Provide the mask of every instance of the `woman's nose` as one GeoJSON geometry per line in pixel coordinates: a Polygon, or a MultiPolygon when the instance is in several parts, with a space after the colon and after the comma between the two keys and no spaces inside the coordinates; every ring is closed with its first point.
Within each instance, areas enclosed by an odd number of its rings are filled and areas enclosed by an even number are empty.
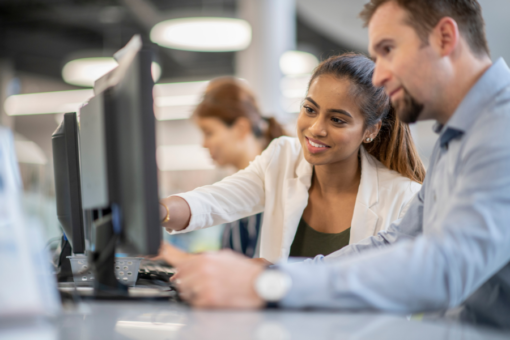
{"type": "Polygon", "coordinates": [[[326,136],[327,134],[323,120],[319,118],[316,118],[310,128],[311,129],[309,129],[312,134],[316,136],[326,136]]]}

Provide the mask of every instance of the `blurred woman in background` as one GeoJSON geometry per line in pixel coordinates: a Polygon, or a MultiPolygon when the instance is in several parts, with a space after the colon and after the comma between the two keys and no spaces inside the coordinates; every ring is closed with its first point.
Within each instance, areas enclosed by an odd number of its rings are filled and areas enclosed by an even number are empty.
{"type": "MultiPolygon", "coordinates": [[[[281,125],[273,118],[263,117],[253,94],[241,81],[233,77],[221,77],[211,81],[206,90],[203,99],[194,111],[193,118],[203,133],[203,146],[208,149],[213,160],[218,166],[233,166],[237,171],[246,168],[252,160],[264,150],[274,138],[284,135],[284,131],[281,125]]],[[[256,253],[258,237],[262,218],[262,212],[230,223],[226,223],[222,237],[222,248],[229,248],[252,258],[256,253]]]]}

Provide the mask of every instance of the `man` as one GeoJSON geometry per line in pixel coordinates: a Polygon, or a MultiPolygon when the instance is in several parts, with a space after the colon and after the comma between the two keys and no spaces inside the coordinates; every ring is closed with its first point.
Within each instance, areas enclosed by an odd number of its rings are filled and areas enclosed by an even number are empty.
{"type": "Polygon", "coordinates": [[[373,84],[384,87],[402,120],[408,122],[430,119],[436,120],[439,139],[434,149],[425,183],[402,220],[396,222],[386,231],[345,248],[327,258],[315,258],[316,263],[284,264],[268,269],[257,263],[227,252],[199,256],[180,264],[178,277],[183,294],[194,306],[255,308],[264,306],[268,302],[276,302],[283,307],[328,307],[353,310],[372,309],[402,313],[411,313],[461,307],[458,316],[473,323],[510,327],[510,122],[510,71],[502,59],[492,65],[485,37],[484,24],[479,4],[474,0],[370,0],[361,14],[369,28],[369,50],[376,63],[373,84]]]}

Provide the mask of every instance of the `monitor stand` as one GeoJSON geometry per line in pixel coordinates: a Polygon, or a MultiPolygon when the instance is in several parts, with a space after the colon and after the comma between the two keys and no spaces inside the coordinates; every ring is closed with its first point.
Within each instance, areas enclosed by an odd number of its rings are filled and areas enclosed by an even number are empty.
{"type": "Polygon", "coordinates": [[[96,240],[95,251],[90,254],[89,261],[93,270],[95,279],[94,284],[94,295],[99,298],[128,297],[128,287],[117,280],[114,270],[115,262],[115,248],[119,235],[115,233],[112,220],[112,215],[108,214],[94,221],[95,226],[96,240]]]}
{"type": "Polygon", "coordinates": [[[83,299],[106,300],[139,300],[143,301],[150,300],[176,300],[176,292],[169,289],[162,289],[161,286],[149,285],[129,287],[118,281],[115,275],[115,247],[119,237],[114,231],[112,219],[112,215],[108,214],[101,217],[94,221],[96,238],[95,251],[89,254],[88,263],[94,274],[94,283],[93,287],[81,287],[72,282],[59,283],[59,289],[62,294],[68,294],[74,299],[76,295],[83,299]]]}

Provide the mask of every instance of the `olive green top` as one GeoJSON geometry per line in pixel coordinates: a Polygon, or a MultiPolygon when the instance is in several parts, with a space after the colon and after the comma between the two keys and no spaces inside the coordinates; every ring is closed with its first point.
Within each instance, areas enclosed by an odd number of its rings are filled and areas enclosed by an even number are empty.
{"type": "Polygon", "coordinates": [[[312,228],[301,217],[294,240],[291,247],[289,256],[296,257],[314,257],[319,254],[326,255],[338,250],[349,244],[350,234],[350,228],[347,229],[339,233],[325,233],[316,231],[312,228]]]}

